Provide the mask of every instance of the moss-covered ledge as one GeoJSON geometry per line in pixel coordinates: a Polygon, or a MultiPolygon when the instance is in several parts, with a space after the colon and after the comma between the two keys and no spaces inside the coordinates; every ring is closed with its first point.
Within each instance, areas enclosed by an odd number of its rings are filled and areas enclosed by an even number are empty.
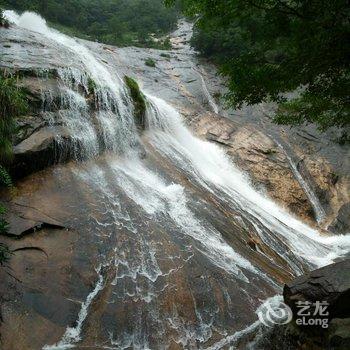
{"type": "Polygon", "coordinates": [[[134,116],[136,125],[142,130],[146,129],[145,128],[146,114],[146,99],[144,95],[141,91],[137,82],[132,78],[128,76],[124,76],[124,80],[129,90],[134,106],[134,116]]]}

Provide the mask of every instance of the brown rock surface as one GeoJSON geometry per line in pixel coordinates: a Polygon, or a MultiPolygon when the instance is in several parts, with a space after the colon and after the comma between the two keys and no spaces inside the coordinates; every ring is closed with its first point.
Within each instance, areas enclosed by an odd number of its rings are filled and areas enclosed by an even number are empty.
{"type": "Polygon", "coordinates": [[[210,113],[204,115],[200,115],[189,121],[190,125],[198,135],[212,142],[218,143],[232,158],[237,167],[245,171],[250,177],[254,185],[262,191],[266,191],[269,196],[287,209],[292,213],[312,223],[313,215],[313,211],[308,199],[300,185],[294,176],[284,152],[280,149],[274,141],[265,134],[257,129],[255,125],[247,125],[241,126],[226,118],[219,117],[210,113]]]}

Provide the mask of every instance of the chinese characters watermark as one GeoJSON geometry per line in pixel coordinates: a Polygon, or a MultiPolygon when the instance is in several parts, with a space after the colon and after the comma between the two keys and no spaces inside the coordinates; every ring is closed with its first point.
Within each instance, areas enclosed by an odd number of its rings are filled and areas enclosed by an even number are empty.
{"type": "Polygon", "coordinates": [[[298,309],[296,319],[295,321],[297,325],[301,326],[320,326],[323,328],[328,328],[328,319],[329,313],[328,309],[329,303],[326,301],[317,301],[313,302],[305,301],[299,301],[295,303],[298,309]]]}

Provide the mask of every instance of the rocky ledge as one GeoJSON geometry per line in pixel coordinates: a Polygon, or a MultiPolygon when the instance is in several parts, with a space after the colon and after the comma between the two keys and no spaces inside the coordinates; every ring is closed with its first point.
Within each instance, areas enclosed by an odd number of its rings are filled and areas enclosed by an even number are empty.
{"type": "Polygon", "coordinates": [[[297,305],[298,302],[309,302],[314,303],[318,301],[322,301],[328,304],[327,311],[328,314],[327,319],[330,321],[337,318],[350,318],[350,259],[349,259],[318,269],[297,278],[291,282],[285,285],[283,294],[286,304],[290,306],[294,314],[296,314],[298,310],[297,305]]]}

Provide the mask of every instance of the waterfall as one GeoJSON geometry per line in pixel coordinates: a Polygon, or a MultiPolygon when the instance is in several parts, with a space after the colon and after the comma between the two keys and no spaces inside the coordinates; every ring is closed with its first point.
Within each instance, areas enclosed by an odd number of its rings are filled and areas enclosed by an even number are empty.
{"type": "MultiPolygon", "coordinates": [[[[161,99],[147,95],[152,103],[152,107],[148,115],[149,125],[149,132],[151,141],[157,149],[175,162],[184,171],[189,171],[196,180],[209,191],[217,194],[224,193],[227,197],[227,204],[238,207],[242,215],[250,221],[255,223],[258,232],[266,243],[274,245],[274,238],[282,238],[297,256],[310,263],[320,266],[331,263],[338,252],[350,249],[350,240],[348,236],[326,237],[322,236],[316,231],[286,212],[270,199],[256,191],[242,173],[232,165],[226,154],[218,146],[194,137],[184,125],[178,112],[161,99]]],[[[277,252],[279,247],[275,246],[277,252]]]]}
{"type": "Polygon", "coordinates": [[[317,196],[309,184],[303,177],[299,171],[297,166],[291,157],[288,153],[280,143],[276,142],[278,146],[282,149],[286,156],[292,170],[297,180],[303,189],[309,200],[314,210],[314,211],[316,218],[317,223],[320,224],[322,223],[326,216],[326,214],[317,196]]]}
{"type": "MultiPolygon", "coordinates": [[[[280,292],[279,282],[261,266],[256,265],[247,252],[247,247],[237,248],[242,242],[228,241],[214,224],[197,208],[208,204],[191,199],[191,193],[175,175],[179,173],[192,185],[212,198],[230,213],[234,212],[240,225],[257,236],[275,255],[257,250],[256,254],[281,270],[286,270],[294,275],[302,273],[305,269],[330,263],[350,250],[350,236],[323,236],[285,211],[253,187],[247,177],[235,167],[219,146],[195,137],[186,127],[179,112],[165,101],[144,91],[147,100],[146,129],[140,137],[133,118],[133,104],[121,77],[104,63],[81,41],[71,38],[48,27],[43,19],[34,13],[25,13],[20,16],[11,11],[5,11],[5,16],[22,28],[38,32],[74,55],[82,69],[65,67],[58,70],[61,92],[58,120],[53,120],[51,124],[62,123],[73,137],[75,158],[84,161],[73,173],[86,187],[99,215],[88,217],[94,228],[94,234],[110,248],[98,256],[95,286],[83,302],[74,327],[67,326],[65,334],[54,346],[47,345],[43,349],[64,349],[73,347],[83,338],[81,334],[92,303],[98,298],[106,283],[113,289],[112,299],[105,302],[116,307],[143,303],[147,315],[141,320],[132,314],[131,322],[136,324],[133,333],[123,329],[109,330],[111,348],[150,348],[149,339],[156,339],[158,348],[167,340],[165,329],[170,329],[177,344],[189,349],[206,342],[216,330],[222,336],[227,330],[216,325],[219,306],[209,304],[214,293],[203,276],[207,273],[217,284],[217,289],[226,290],[224,305],[230,308],[233,304],[228,290],[233,287],[250,313],[263,294],[280,292]],[[196,325],[189,324],[174,306],[163,312],[157,303],[164,290],[171,288],[170,277],[182,269],[194,270],[198,268],[200,276],[194,278],[200,287],[206,288],[207,295],[200,289],[199,300],[191,293],[196,325]],[[134,150],[144,146],[155,158],[159,157],[170,164],[171,170],[167,173],[150,160],[144,159],[134,150]],[[109,270],[109,279],[103,277],[101,266],[109,270]],[[95,160],[105,150],[109,151],[103,158],[95,160]],[[93,100],[88,96],[93,88],[93,100]],[[123,240],[118,236],[123,229],[123,240]],[[199,270],[203,264],[205,271],[199,270]]],[[[224,340],[225,344],[256,328],[256,323],[224,340]]],[[[218,109],[208,91],[200,74],[211,107],[216,114],[218,109]]],[[[237,312],[231,320],[244,316],[237,312]]]]}
{"type": "Polygon", "coordinates": [[[117,151],[123,151],[138,143],[136,129],[133,119],[133,106],[124,83],[118,74],[111,75],[104,63],[96,59],[89,49],[76,40],[48,27],[45,20],[33,12],[26,12],[19,16],[13,11],[4,11],[4,15],[12,22],[23,28],[37,32],[60,45],[73,54],[84,70],[69,68],[58,69],[58,73],[64,85],[64,90],[61,107],[66,107],[70,111],[67,116],[63,116],[67,127],[71,129],[71,134],[80,142],[87,154],[93,155],[99,147],[97,137],[91,127],[94,122],[91,118],[91,111],[87,111],[87,106],[81,93],[80,88],[86,93],[90,92],[89,81],[93,84],[93,92],[98,116],[95,122],[103,137],[103,143],[102,148],[117,151]]]}
{"type": "Polygon", "coordinates": [[[194,69],[199,76],[200,77],[203,91],[208,101],[209,105],[214,113],[218,114],[219,112],[219,108],[215,102],[207,87],[207,85],[201,72],[200,72],[196,69],[194,69]]]}

